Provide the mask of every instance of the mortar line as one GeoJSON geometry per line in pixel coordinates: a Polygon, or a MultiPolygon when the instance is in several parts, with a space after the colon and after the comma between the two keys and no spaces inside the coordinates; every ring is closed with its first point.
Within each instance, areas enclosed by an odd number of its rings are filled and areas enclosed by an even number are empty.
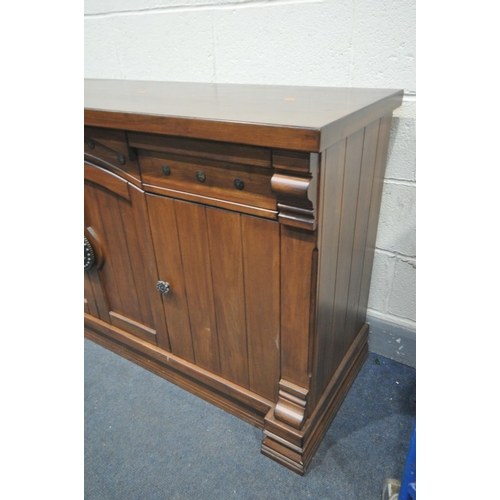
{"type": "Polygon", "coordinates": [[[381,248],[377,247],[376,246],[375,251],[383,255],[390,257],[395,257],[401,260],[409,260],[417,262],[416,261],[416,256],[412,256],[404,254],[400,252],[388,250],[381,248]]]}
{"type": "Polygon", "coordinates": [[[400,185],[410,187],[416,187],[416,181],[402,180],[394,178],[384,178],[384,182],[389,184],[400,185]]]}
{"type": "Polygon", "coordinates": [[[118,10],[120,11],[94,13],[84,14],[84,18],[94,19],[132,15],[140,15],[157,14],[180,11],[215,10],[239,9],[251,7],[266,7],[278,5],[309,4],[313,3],[316,4],[324,3],[325,0],[245,0],[237,2],[209,3],[189,6],[183,5],[167,6],[136,9],[118,10]]]}

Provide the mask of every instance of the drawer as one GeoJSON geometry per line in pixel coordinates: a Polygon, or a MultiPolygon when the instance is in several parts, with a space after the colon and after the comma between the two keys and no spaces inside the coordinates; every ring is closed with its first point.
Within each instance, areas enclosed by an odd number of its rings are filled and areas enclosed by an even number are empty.
{"type": "Polygon", "coordinates": [[[89,162],[94,163],[107,169],[140,187],[141,184],[139,168],[134,153],[128,146],[125,132],[121,131],[86,126],[84,130],[84,158],[89,162]]]}
{"type": "Polygon", "coordinates": [[[138,150],[138,157],[143,185],[145,191],[172,196],[178,198],[269,218],[276,218],[277,208],[276,196],[271,189],[271,178],[273,173],[271,169],[194,157],[142,150],[138,150]]]}

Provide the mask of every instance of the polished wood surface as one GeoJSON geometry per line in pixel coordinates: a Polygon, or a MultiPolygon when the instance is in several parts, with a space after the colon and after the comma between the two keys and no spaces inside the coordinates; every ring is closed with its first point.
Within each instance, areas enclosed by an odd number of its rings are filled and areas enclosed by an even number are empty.
{"type": "Polygon", "coordinates": [[[374,119],[389,113],[402,103],[403,90],[309,87],[200,83],[106,80],[90,80],[85,80],[85,122],[90,125],[126,130],[281,148],[314,152],[318,152],[350,134],[359,122],[374,119]]]}
{"type": "Polygon", "coordinates": [[[189,139],[152,134],[135,133],[131,132],[127,134],[130,146],[139,150],[160,152],[183,156],[188,156],[196,158],[203,158],[223,162],[228,164],[245,165],[271,168],[271,150],[267,148],[263,148],[226,143],[189,139]]]}
{"type": "MultiPolygon", "coordinates": [[[[232,164],[219,161],[160,153],[150,153],[139,150],[140,163],[143,183],[148,191],[157,187],[202,196],[209,198],[262,208],[271,211],[276,210],[276,196],[272,191],[270,180],[273,172],[269,169],[232,164]],[[243,189],[237,189],[234,184],[237,178],[244,182],[243,189]],[[200,182],[197,178],[197,172],[203,172],[205,181],[200,182]],[[169,169],[169,174],[165,175],[161,169],[165,164],[169,169]]],[[[206,204],[211,204],[207,199],[206,204]]]]}
{"type": "Polygon", "coordinates": [[[89,303],[93,300],[99,303],[99,317],[154,344],[169,348],[165,319],[161,307],[161,301],[155,288],[157,278],[155,260],[146,212],[145,193],[131,184],[119,178],[113,173],[85,162],[85,228],[90,229],[101,237],[106,250],[105,263],[100,270],[92,269],[87,272],[94,295],[88,299],[89,303]]]}
{"type": "Polygon", "coordinates": [[[91,339],[264,430],[262,453],[303,475],[366,356],[368,333],[366,312],[389,139],[392,111],[401,101],[402,91],[140,82],[88,81],[86,85],[84,161],[85,189],[85,235],[96,253],[95,265],[84,273],[85,335],[91,339]],[[164,296],[156,287],[157,281],[168,282],[170,289],[164,296]],[[235,187],[236,176],[244,181],[243,190],[235,187]],[[196,176],[201,170],[205,175],[204,183],[196,176]]]}

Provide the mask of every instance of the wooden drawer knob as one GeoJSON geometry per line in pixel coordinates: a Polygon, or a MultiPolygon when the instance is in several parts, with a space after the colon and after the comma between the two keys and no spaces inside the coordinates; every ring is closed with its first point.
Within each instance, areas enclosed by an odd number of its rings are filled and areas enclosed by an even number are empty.
{"type": "Polygon", "coordinates": [[[234,185],[236,189],[241,190],[243,190],[245,185],[243,180],[240,178],[236,178],[234,181],[234,185]]]}

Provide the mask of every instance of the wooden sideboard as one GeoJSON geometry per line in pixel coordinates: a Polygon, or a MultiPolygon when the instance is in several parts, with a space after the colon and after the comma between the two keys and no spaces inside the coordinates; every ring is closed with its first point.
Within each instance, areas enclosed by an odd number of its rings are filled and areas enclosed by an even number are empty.
{"type": "Polygon", "coordinates": [[[85,333],[86,337],[264,430],[262,453],[303,475],[367,354],[368,326],[365,322],[392,113],[402,103],[403,91],[395,90],[95,80],[85,80],[84,174],[85,178],[85,333]]]}

